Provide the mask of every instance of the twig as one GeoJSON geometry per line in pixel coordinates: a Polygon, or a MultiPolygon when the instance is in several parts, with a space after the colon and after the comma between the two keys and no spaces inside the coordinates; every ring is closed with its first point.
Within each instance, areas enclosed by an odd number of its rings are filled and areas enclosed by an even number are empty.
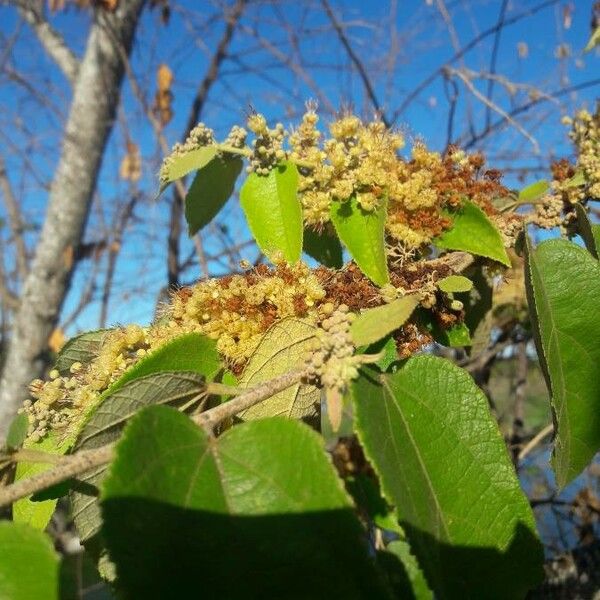
{"type": "Polygon", "coordinates": [[[61,70],[69,82],[73,85],[77,77],[79,66],[79,60],[73,52],[66,44],[63,38],[47,21],[42,14],[43,8],[43,3],[32,0],[22,0],[14,2],[23,18],[27,21],[34,31],[40,42],[48,54],[54,61],[61,70]]]}
{"type": "Polygon", "coordinates": [[[321,0],[321,3],[336,32],[341,43],[344,47],[350,59],[356,68],[364,86],[365,90],[382,121],[388,127],[390,127],[390,123],[381,107],[374,90],[369,77],[363,64],[353,49],[341,25],[337,19],[328,1],[329,0],[321,0]]]}
{"type": "MultiPolygon", "coordinates": [[[[404,100],[400,106],[394,113],[392,123],[396,122],[408,107],[438,76],[443,75],[444,69],[449,65],[460,59],[480,42],[491,35],[495,34],[499,27],[498,23],[479,34],[464,46],[447,61],[417,85],[409,95],[404,100]]],[[[535,6],[519,13],[508,19],[504,20],[501,26],[506,27],[516,23],[526,17],[532,16],[539,11],[551,6],[558,4],[559,0],[547,0],[535,6]]]]}
{"type": "MultiPolygon", "coordinates": [[[[8,505],[20,499],[104,464],[108,463],[113,456],[114,444],[109,444],[92,450],[83,450],[71,455],[63,457],[57,466],[32,477],[20,480],[0,490],[0,507],[8,505]]],[[[304,374],[304,370],[293,370],[285,373],[251,389],[232,400],[200,414],[193,416],[192,420],[210,432],[217,425],[223,421],[263,401],[277,393],[282,391],[301,380],[304,374]]]]}
{"type": "MultiPolygon", "coordinates": [[[[224,15],[226,26],[222,36],[212,57],[206,73],[200,84],[193,100],[185,129],[182,138],[182,142],[186,139],[199,120],[210,91],[217,80],[222,63],[225,59],[235,31],[239,25],[247,0],[238,0],[229,13],[224,15]]],[[[181,223],[183,215],[183,205],[185,197],[185,192],[183,188],[183,179],[175,185],[171,204],[169,222],[169,231],[167,241],[167,272],[169,289],[174,289],[178,286],[181,268],[179,246],[182,228],[181,223]]],[[[200,234],[196,234],[194,240],[203,277],[209,277],[209,269],[200,234]]]]}
{"type": "Polygon", "coordinates": [[[549,424],[541,430],[522,448],[517,457],[519,462],[523,461],[524,459],[540,442],[554,431],[554,424],[549,424]]]}
{"type": "Polygon", "coordinates": [[[487,107],[500,115],[504,120],[520,132],[532,145],[536,154],[540,154],[540,149],[539,144],[535,138],[520,124],[512,118],[510,114],[480,92],[472,82],[468,73],[465,73],[461,70],[447,67],[447,72],[458,77],[475,97],[481,101],[487,107]]]}

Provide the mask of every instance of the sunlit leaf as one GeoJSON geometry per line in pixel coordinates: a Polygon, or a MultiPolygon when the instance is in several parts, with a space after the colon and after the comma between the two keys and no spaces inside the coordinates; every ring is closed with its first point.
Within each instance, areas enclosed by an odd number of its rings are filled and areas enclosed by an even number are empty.
{"type": "Polygon", "coordinates": [[[350,200],[343,202],[333,202],[331,208],[331,219],[339,237],[348,249],[352,257],[365,275],[378,285],[382,286],[389,282],[384,240],[384,233],[386,213],[386,206],[384,202],[376,211],[365,211],[359,205],[355,195],[350,200]]]}
{"type": "Polygon", "coordinates": [[[469,292],[473,287],[473,282],[466,277],[459,275],[451,275],[437,281],[437,284],[440,290],[447,293],[456,293],[469,292]]]}
{"type": "Polygon", "coordinates": [[[565,239],[547,240],[534,249],[528,239],[526,251],[527,262],[526,269],[527,296],[540,363],[545,374],[551,396],[551,402],[557,428],[552,462],[558,485],[563,487],[579,474],[600,448],[600,413],[598,406],[600,395],[600,312],[597,308],[600,295],[600,263],[585,249],[565,239]]]}
{"type": "Polygon", "coordinates": [[[458,212],[452,214],[452,227],[434,240],[434,244],[441,248],[466,251],[473,254],[493,259],[509,267],[510,261],[505,248],[501,234],[479,207],[470,201],[466,201],[458,212]]]}
{"type": "MultiPolygon", "coordinates": [[[[239,387],[251,387],[294,369],[300,369],[304,362],[306,353],[311,350],[315,338],[316,328],[313,324],[294,318],[287,318],[275,324],[267,331],[251,357],[240,379],[239,387]]],[[[248,420],[280,415],[290,418],[300,418],[316,416],[321,391],[315,386],[297,383],[238,415],[245,420],[248,420]]]]}
{"type": "Polygon", "coordinates": [[[407,295],[388,304],[366,310],[357,316],[350,329],[353,342],[356,346],[360,346],[370,344],[376,342],[400,327],[408,320],[419,302],[419,298],[417,294],[407,295]]]}
{"type": "Polygon", "coordinates": [[[59,558],[49,537],[43,533],[25,525],[0,520],[0,597],[4,600],[59,600],[59,558]]]}
{"type": "Polygon", "coordinates": [[[296,166],[290,162],[285,162],[273,168],[267,176],[261,176],[253,173],[248,176],[240,192],[240,201],[248,222],[249,227],[260,249],[271,259],[280,255],[291,264],[297,262],[301,258],[303,230],[301,207],[297,192],[298,184],[298,174],[296,166]]]}
{"type": "Polygon", "coordinates": [[[133,418],[116,450],[117,455],[102,490],[103,534],[117,569],[117,584],[128,598],[183,598],[191,596],[236,599],[251,598],[389,598],[378,578],[353,507],[323,447],[322,439],[306,425],[280,418],[265,419],[235,426],[217,439],[211,438],[187,417],[165,407],[151,407],[133,418]]]}
{"type": "Polygon", "coordinates": [[[161,191],[171,182],[181,178],[193,171],[201,169],[207,165],[217,154],[217,150],[216,146],[203,146],[187,152],[173,155],[169,160],[168,165],[162,169],[161,174],[165,179],[161,184],[161,191]]]}
{"type": "Polygon", "coordinates": [[[356,431],[369,461],[378,474],[384,496],[395,507],[406,536],[437,598],[519,598],[542,577],[543,552],[536,533],[533,515],[527,499],[522,491],[495,420],[490,412],[487,398],[467,373],[444,359],[422,355],[410,359],[394,374],[382,374],[373,369],[366,370],[352,387],[356,431]]]}
{"type": "Polygon", "coordinates": [[[536,200],[542,196],[548,191],[550,186],[546,180],[540,180],[524,188],[519,192],[518,199],[520,204],[525,204],[530,203],[536,200]]]}

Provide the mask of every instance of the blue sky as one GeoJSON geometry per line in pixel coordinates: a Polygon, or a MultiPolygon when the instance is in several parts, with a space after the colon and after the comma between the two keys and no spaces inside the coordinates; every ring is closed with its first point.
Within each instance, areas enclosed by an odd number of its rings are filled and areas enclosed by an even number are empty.
{"type": "MultiPolygon", "coordinates": [[[[201,119],[223,136],[232,124],[241,123],[249,105],[286,125],[293,123],[305,100],[321,96],[321,108],[351,106],[362,115],[371,113],[360,79],[317,2],[285,0],[276,4],[252,2],[241,22],[201,119]],[[302,72],[288,68],[284,62],[301,60],[302,72]]],[[[356,53],[370,74],[375,92],[388,115],[393,114],[412,89],[454,55],[452,35],[461,47],[497,23],[503,2],[499,0],[466,1],[448,0],[445,5],[454,28],[450,32],[440,14],[438,0],[382,1],[330,1],[356,53]]],[[[124,81],[122,106],[106,152],[86,240],[94,240],[114,216],[114,206],[128,198],[131,189],[117,176],[127,136],[140,146],[144,163],[140,188],[148,197],[140,204],[120,256],[110,314],[110,322],[149,321],[157,294],[166,281],[167,195],[156,202],[152,200],[161,153],[156,138],[128,82],[124,81]]],[[[48,185],[59,154],[62,127],[69,101],[69,88],[61,74],[44,55],[27,25],[21,26],[14,10],[0,7],[0,32],[3,46],[15,39],[6,64],[16,73],[27,76],[35,91],[0,73],[0,146],[28,221],[34,226],[42,222],[48,185]]],[[[600,77],[598,52],[581,55],[588,36],[592,1],[554,2],[512,0],[507,4],[506,19],[546,4],[535,14],[503,29],[499,39],[496,69],[503,79],[495,84],[494,102],[506,112],[525,103],[533,88],[547,94],[600,77]],[[557,59],[560,44],[569,49],[567,58],[557,59]],[[527,45],[527,57],[518,57],[518,46],[527,45]],[[565,22],[565,7],[571,6],[571,23],[565,22]],[[512,96],[503,82],[514,87],[512,96]]],[[[179,139],[185,125],[191,100],[224,27],[213,15],[219,15],[222,3],[187,0],[173,3],[169,25],[161,25],[158,11],[145,11],[131,61],[138,83],[151,103],[157,68],[163,62],[174,72],[174,118],[163,131],[170,145],[179,139]]],[[[532,143],[514,128],[500,130],[481,144],[494,166],[509,167],[506,183],[516,187],[545,175],[549,157],[570,154],[560,116],[578,106],[593,107],[600,85],[561,96],[559,104],[543,103],[521,115],[519,123],[538,140],[540,151],[536,156],[532,143]],[[523,184],[512,169],[530,167],[523,184]]],[[[401,114],[396,123],[411,140],[421,135],[432,148],[443,149],[446,142],[449,104],[443,77],[438,77],[401,114]]],[[[471,112],[476,134],[483,129],[489,111],[458,79],[454,139],[471,134],[468,116],[471,112]]],[[[90,13],[72,8],[50,16],[52,22],[79,55],[83,52],[90,13]]],[[[477,72],[490,70],[490,55],[496,37],[490,35],[451,66],[477,72]]],[[[226,208],[222,218],[235,242],[247,239],[247,231],[234,198],[226,208]]],[[[81,263],[64,310],[65,317],[77,303],[95,265],[88,261],[81,263]]],[[[93,302],[69,328],[69,333],[98,325],[98,291],[93,302]]],[[[486,93],[487,80],[473,79],[475,90],[486,93]]],[[[210,231],[205,240],[208,252],[218,246],[210,231]]],[[[196,266],[183,276],[188,281],[200,276],[196,266]]],[[[184,239],[182,256],[189,252],[193,245],[184,239]]],[[[490,111],[492,124],[500,117],[495,109],[490,111]]]]}

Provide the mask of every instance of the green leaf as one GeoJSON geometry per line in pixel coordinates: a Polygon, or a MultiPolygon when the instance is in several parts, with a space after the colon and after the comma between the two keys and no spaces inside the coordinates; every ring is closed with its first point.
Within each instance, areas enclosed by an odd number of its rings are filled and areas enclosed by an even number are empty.
{"type": "Polygon", "coordinates": [[[488,347],[490,340],[490,336],[493,324],[492,304],[493,298],[493,289],[489,282],[480,265],[478,265],[472,277],[474,286],[469,295],[464,301],[465,309],[465,323],[467,327],[472,334],[472,340],[470,352],[472,356],[477,356],[488,347]]]}
{"type": "Polygon", "coordinates": [[[187,193],[185,200],[185,215],[190,236],[194,235],[206,225],[211,222],[232,195],[236,181],[242,169],[243,160],[239,157],[229,155],[225,157],[216,156],[205,166],[198,171],[191,186],[187,193]]]}
{"type": "Polygon", "coordinates": [[[59,600],[59,559],[48,536],[25,525],[13,523],[8,521],[0,521],[0,597],[4,600],[59,600]]]}
{"type": "Polygon", "coordinates": [[[367,475],[363,473],[359,473],[358,475],[346,478],[346,486],[349,492],[352,496],[357,506],[364,511],[377,527],[404,536],[404,532],[400,526],[394,509],[388,505],[382,497],[377,483],[372,476],[367,475]]]}
{"type": "Polygon", "coordinates": [[[458,275],[451,275],[437,281],[437,283],[440,290],[446,293],[456,293],[469,292],[473,287],[473,282],[466,277],[458,275]]]}
{"type": "Polygon", "coordinates": [[[480,208],[470,201],[465,201],[461,210],[450,215],[453,222],[452,227],[433,241],[437,247],[453,250],[462,250],[477,255],[493,259],[507,266],[511,265],[500,233],[480,208]]]}
{"type": "Polygon", "coordinates": [[[70,368],[73,363],[78,362],[84,364],[90,363],[98,354],[105,338],[112,329],[102,329],[84,333],[72,338],[67,342],[58,355],[56,360],[55,367],[62,375],[66,375],[70,374],[70,368]]]}
{"type": "Polygon", "coordinates": [[[600,25],[594,29],[594,30],[589,40],[584,49],[584,52],[589,52],[595,48],[596,46],[600,44],[600,25]]]}
{"type": "Polygon", "coordinates": [[[447,342],[443,345],[454,348],[469,346],[472,344],[469,330],[465,323],[459,323],[444,331],[447,342]]]}
{"type": "Polygon", "coordinates": [[[343,265],[343,250],[338,237],[325,230],[320,233],[311,228],[304,229],[303,248],[304,252],[325,266],[336,269],[340,269],[343,265]]]}
{"type": "Polygon", "coordinates": [[[207,380],[212,380],[220,370],[221,364],[215,341],[199,333],[193,332],[181,335],[164,344],[149,354],[128,370],[101,395],[103,400],[111,395],[130,381],[152,374],[166,371],[175,372],[192,372],[205,376],[207,380]]]}
{"type": "Polygon", "coordinates": [[[591,223],[588,213],[582,205],[578,203],[576,206],[576,210],[580,235],[581,235],[587,249],[596,259],[600,258],[600,224],[595,224],[591,223]]]}
{"type": "Polygon", "coordinates": [[[384,241],[385,220],[387,212],[385,203],[374,211],[364,211],[358,204],[356,195],[349,200],[345,202],[333,202],[331,208],[331,219],[338,235],[363,273],[377,285],[382,286],[389,282],[389,276],[384,241]]]}
{"type": "MultiPolygon", "coordinates": [[[[267,331],[252,355],[240,379],[239,387],[251,387],[294,369],[302,368],[306,353],[310,351],[315,338],[316,328],[313,324],[294,318],[287,318],[276,323],[267,331]]],[[[317,406],[320,400],[320,390],[312,385],[297,383],[245,411],[238,416],[245,420],[258,419],[271,416],[285,416],[289,418],[315,417],[318,413],[317,406]]]]}
{"type": "Polygon", "coordinates": [[[259,247],[270,258],[275,258],[280,252],[288,263],[296,263],[301,258],[303,230],[301,207],[297,192],[298,182],[298,173],[295,165],[290,162],[284,162],[271,170],[268,176],[260,176],[255,173],[250,174],[242,187],[240,194],[240,201],[248,222],[249,227],[259,247]]]}
{"type": "Polygon", "coordinates": [[[387,545],[386,549],[378,554],[378,560],[379,564],[385,563],[387,567],[387,573],[395,592],[395,597],[404,599],[423,600],[433,600],[433,594],[429,588],[424,575],[416,559],[411,552],[410,547],[406,541],[402,540],[396,540],[387,545]]]}
{"type": "MultiPolygon", "coordinates": [[[[195,372],[161,372],[136,379],[122,386],[99,405],[83,428],[74,447],[74,451],[94,449],[117,440],[127,421],[138,411],[147,406],[158,404],[167,404],[175,407],[182,408],[201,396],[205,389],[205,378],[195,372]]],[[[98,532],[100,525],[100,513],[97,501],[97,489],[104,477],[106,470],[105,465],[87,472],[79,477],[78,491],[71,491],[72,515],[81,540],[85,542],[98,532]]]]}
{"type": "Polygon", "coordinates": [[[204,146],[185,153],[173,155],[169,158],[168,165],[161,170],[161,177],[165,177],[161,184],[160,193],[172,182],[183,177],[193,171],[203,169],[217,154],[217,148],[214,146],[204,146]]]}
{"type": "Polygon", "coordinates": [[[275,417],[234,426],[218,439],[211,438],[188,418],[163,406],[143,410],[132,420],[116,450],[116,457],[102,491],[103,534],[117,569],[117,581],[125,595],[132,598],[171,598],[208,597],[234,599],[261,598],[387,598],[367,551],[364,536],[351,503],[326,454],[320,436],[301,423],[275,417]]]}
{"type": "Polygon", "coordinates": [[[28,432],[29,422],[27,415],[23,413],[16,416],[12,421],[9,427],[6,439],[6,447],[13,450],[20,448],[25,440],[28,432]]]}
{"type": "Polygon", "coordinates": [[[567,189],[575,187],[579,187],[586,184],[586,179],[585,174],[582,169],[577,169],[572,177],[561,185],[562,188],[567,189]]]}
{"type": "MultiPolygon", "coordinates": [[[[13,514],[13,520],[18,523],[26,524],[36,529],[44,530],[48,524],[56,507],[57,499],[52,499],[42,502],[33,501],[29,498],[23,498],[14,503],[12,508],[13,514]]],[[[60,455],[64,454],[68,448],[58,444],[56,437],[53,433],[49,433],[46,437],[36,443],[25,441],[24,448],[37,450],[49,453],[60,455]]],[[[15,480],[16,481],[39,474],[53,467],[51,463],[37,463],[19,462],[16,467],[15,480]]]]}
{"type": "Polygon", "coordinates": [[[470,346],[472,342],[468,326],[464,323],[458,323],[448,328],[442,327],[432,312],[424,309],[419,309],[415,314],[415,320],[430,333],[436,343],[448,347],[461,347],[470,346]]]}
{"type": "Polygon", "coordinates": [[[526,281],[528,300],[538,353],[551,396],[551,402],[557,428],[552,462],[558,485],[562,488],[580,473],[600,448],[600,411],[598,405],[600,398],[600,312],[597,308],[600,295],[600,263],[583,248],[565,240],[547,240],[534,249],[528,239],[526,251],[526,281]]]}
{"type": "Polygon", "coordinates": [[[360,346],[370,344],[376,342],[400,327],[408,320],[416,307],[419,303],[419,298],[417,294],[407,295],[392,302],[381,306],[366,310],[359,314],[351,325],[350,332],[355,346],[360,346]]]}
{"type": "Polygon", "coordinates": [[[540,180],[524,188],[519,192],[518,196],[519,204],[525,204],[530,203],[536,200],[542,196],[548,191],[550,186],[546,180],[540,180]]]}
{"type": "Polygon", "coordinates": [[[423,355],[409,359],[395,374],[381,374],[373,369],[366,370],[352,386],[356,429],[367,457],[379,476],[383,493],[389,503],[395,505],[403,529],[437,598],[519,598],[542,577],[543,552],[535,532],[534,518],[527,499],[522,492],[504,443],[489,409],[487,398],[466,372],[444,359],[423,355]]]}

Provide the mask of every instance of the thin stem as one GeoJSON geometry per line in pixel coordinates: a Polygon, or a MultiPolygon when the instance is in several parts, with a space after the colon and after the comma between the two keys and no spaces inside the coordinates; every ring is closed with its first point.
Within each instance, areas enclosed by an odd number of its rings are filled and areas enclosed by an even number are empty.
{"type": "MultiPolygon", "coordinates": [[[[71,455],[60,457],[60,461],[55,467],[26,479],[20,480],[12,484],[0,489],[0,507],[8,505],[20,499],[85,472],[93,468],[106,464],[113,458],[114,444],[109,444],[92,450],[83,450],[71,455]]],[[[302,370],[294,370],[283,374],[240,394],[237,398],[192,417],[193,421],[211,433],[219,423],[263,401],[277,393],[299,382],[306,373],[302,370]]]]}

